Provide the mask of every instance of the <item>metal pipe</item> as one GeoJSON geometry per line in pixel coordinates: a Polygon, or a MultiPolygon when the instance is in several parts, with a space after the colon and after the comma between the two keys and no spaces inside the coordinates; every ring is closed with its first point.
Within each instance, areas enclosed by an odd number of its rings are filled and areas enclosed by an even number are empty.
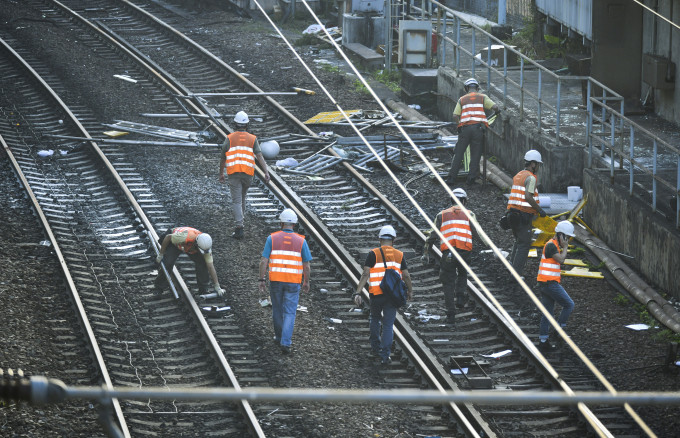
{"type": "Polygon", "coordinates": [[[629,165],[630,169],[629,176],[629,195],[633,195],[634,173],[634,163],[633,165],[634,157],[634,129],[632,125],[630,128],[630,135],[629,158],[629,165]]]}
{"type": "Polygon", "coordinates": [[[657,179],[656,181],[657,173],[657,168],[658,160],[657,162],[658,145],[656,139],[653,139],[653,155],[652,184],[653,191],[652,208],[655,213],[656,212],[657,204],[657,179]]]}
{"type": "Polygon", "coordinates": [[[589,79],[587,82],[587,118],[586,133],[586,137],[588,148],[588,168],[592,169],[593,164],[593,160],[592,127],[593,117],[591,97],[591,82],[589,79]]]}
{"type": "Polygon", "coordinates": [[[475,63],[476,57],[475,59],[476,47],[476,39],[475,37],[476,31],[474,27],[472,29],[471,54],[472,54],[471,61],[471,76],[475,78],[475,74],[476,68],[475,63]]]}
{"type": "Polygon", "coordinates": [[[491,44],[492,46],[491,36],[488,37],[487,50],[487,89],[490,94],[491,86],[491,44]]]}
{"type": "MultiPolygon", "coordinates": [[[[442,66],[446,66],[446,39],[447,19],[447,15],[445,12],[443,17],[442,34],[442,38],[440,42],[441,50],[441,60],[442,66]]],[[[438,8],[439,12],[440,8],[438,8]]]]}
{"type": "Polygon", "coordinates": [[[520,121],[523,121],[524,109],[524,58],[520,58],[520,100],[519,109],[520,117],[520,121]]]}
{"type": "Polygon", "coordinates": [[[538,117],[538,127],[539,131],[541,129],[542,121],[542,70],[538,70],[538,90],[537,94],[538,98],[538,107],[537,111],[538,117]]]}
{"type": "Polygon", "coordinates": [[[559,145],[560,141],[559,135],[560,133],[560,125],[561,119],[560,121],[561,107],[561,79],[562,78],[558,77],[557,82],[557,91],[556,114],[556,144],[559,145]]]}

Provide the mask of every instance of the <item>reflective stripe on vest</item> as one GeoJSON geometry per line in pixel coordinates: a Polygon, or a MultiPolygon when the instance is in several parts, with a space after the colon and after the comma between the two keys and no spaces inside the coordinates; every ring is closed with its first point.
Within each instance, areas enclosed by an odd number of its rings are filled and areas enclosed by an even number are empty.
{"type": "Polygon", "coordinates": [[[176,245],[179,249],[188,254],[194,254],[198,252],[196,245],[196,238],[202,233],[196,229],[189,227],[180,227],[172,229],[172,234],[187,232],[187,236],[184,242],[176,245]]]}
{"type": "Polygon", "coordinates": [[[269,277],[270,281],[275,281],[299,284],[302,280],[303,273],[302,250],[305,238],[304,236],[290,232],[279,231],[271,234],[272,246],[272,250],[269,259],[269,277]]]}
{"type": "MultiPolygon", "coordinates": [[[[454,206],[442,212],[442,221],[440,231],[446,240],[455,248],[468,251],[472,250],[472,234],[468,216],[460,207],[454,206]]],[[[440,251],[448,250],[448,246],[446,245],[444,240],[440,240],[440,251]]]]}
{"type": "MultiPolygon", "coordinates": [[[[535,214],[538,212],[526,201],[525,190],[526,192],[525,185],[526,179],[530,176],[536,177],[534,174],[527,170],[521,170],[513,179],[513,183],[507,206],[508,209],[512,208],[529,213],[535,214]]],[[[537,204],[539,204],[539,195],[537,189],[535,189],[533,197],[537,204]]],[[[535,184],[539,184],[537,180],[535,184]]]]}
{"type": "Polygon", "coordinates": [[[484,101],[485,95],[473,92],[465,95],[460,98],[461,111],[460,120],[458,127],[462,126],[483,123],[488,127],[488,123],[484,107],[484,101]]]}
{"type": "Polygon", "coordinates": [[[380,295],[383,293],[380,287],[386,268],[395,269],[401,277],[401,263],[403,259],[403,253],[389,246],[383,246],[382,249],[385,254],[386,261],[384,264],[380,248],[373,249],[376,259],[375,265],[370,269],[369,284],[369,293],[373,295],[380,295]]]}
{"type": "Polygon", "coordinates": [[[253,147],[257,136],[244,132],[238,131],[228,135],[229,143],[229,150],[225,153],[226,161],[226,167],[228,175],[239,172],[254,176],[255,156],[253,152],[253,147]]]}
{"type": "Polygon", "coordinates": [[[557,239],[553,239],[544,246],[538,272],[537,281],[541,282],[554,281],[561,282],[561,265],[557,261],[552,258],[545,258],[545,249],[549,243],[553,243],[559,251],[559,245],[557,239]]]}

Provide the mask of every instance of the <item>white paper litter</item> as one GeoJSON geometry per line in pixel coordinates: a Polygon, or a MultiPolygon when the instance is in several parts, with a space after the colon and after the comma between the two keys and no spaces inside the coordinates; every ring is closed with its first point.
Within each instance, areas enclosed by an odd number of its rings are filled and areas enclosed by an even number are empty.
{"type": "Polygon", "coordinates": [[[467,374],[469,369],[466,367],[461,368],[463,369],[451,369],[451,373],[455,375],[458,375],[467,374]]]}
{"type": "Polygon", "coordinates": [[[416,110],[420,110],[421,108],[421,106],[417,104],[409,104],[408,107],[416,110]]]}
{"type": "Polygon", "coordinates": [[[59,150],[60,155],[67,155],[68,153],[68,151],[66,150],[59,150]]]}
{"type": "Polygon", "coordinates": [[[137,83],[137,80],[134,79],[127,75],[122,75],[116,74],[112,76],[114,77],[128,82],[135,83],[137,83]]]}
{"type": "Polygon", "coordinates": [[[51,241],[47,240],[44,240],[40,242],[40,245],[47,246],[51,246],[51,241]]]}
{"type": "Polygon", "coordinates": [[[627,328],[638,331],[644,330],[648,330],[650,328],[648,325],[640,323],[641,324],[633,324],[625,326],[627,328]]]}
{"type": "Polygon", "coordinates": [[[336,324],[341,324],[342,322],[342,320],[334,318],[329,318],[329,321],[336,324]]]}
{"type": "Polygon", "coordinates": [[[308,310],[306,306],[304,306],[298,305],[297,307],[297,311],[308,312],[308,310]]]}
{"type": "Polygon", "coordinates": [[[433,342],[447,342],[450,340],[448,339],[434,339],[433,342]]]}
{"type": "Polygon", "coordinates": [[[208,311],[214,310],[217,311],[223,311],[230,310],[230,306],[220,307],[212,308],[214,307],[211,306],[207,307],[202,307],[203,310],[208,311]]]}
{"type": "Polygon", "coordinates": [[[495,353],[488,355],[482,355],[483,357],[494,358],[499,358],[506,355],[510,354],[513,351],[511,350],[503,350],[503,351],[495,353]]]}
{"type": "Polygon", "coordinates": [[[294,167],[298,165],[299,164],[297,160],[291,157],[288,157],[287,159],[281,160],[276,161],[276,166],[285,167],[294,167]]]}
{"type": "Polygon", "coordinates": [[[54,151],[50,149],[51,150],[41,150],[37,152],[37,155],[41,157],[43,157],[52,156],[54,153],[54,151]]]}

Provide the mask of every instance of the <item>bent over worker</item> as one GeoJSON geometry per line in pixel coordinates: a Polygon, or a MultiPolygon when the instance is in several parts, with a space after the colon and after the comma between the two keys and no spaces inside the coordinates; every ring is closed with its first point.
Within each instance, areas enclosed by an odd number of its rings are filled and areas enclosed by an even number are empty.
{"type": "Polygon", "coordinates": [[[396,235],[395,229],[390,224],[382,227],[379,233],[379,240],[380,246],[370,251],[366,258],[363,271],[354,295],[355,305],[360,306],[362,302],[361,291],[368,282],[370,302],[370,334],[369,339],[371,347],[371,355],[379,356],[383,365],[391,364],[391,347],[393,339],[393,326],[396,316],[397,309],[391,301],[383,292],[380,285],[387,268],[396,270],[401,276],[407,288],[407,301],[412,299],[412,284],[403,253],[392,246],[396,235]]]}
{"type": "Polygon", "coordinates": [[[466,183],[471,186],[479,175],[479,165],[482,154],[485,128],[489,126],[485,110],[489,110],[497,114],[501,111],[496,104],[487,96],[479,92],[479,84],[475,78],[469,78],[464,85],[466,93],[459,99],[453,113],[453,122],[457,124],[458,132],[458,139],[451,164],[451,168],[446,179],[449,184],[455,184],[456,179],[467,148],[470,147],[470,159],[469,172],[466,183]]]}
{"type": "MultiPolygon", "coordinates": [[[[463,260],[468,264],[473,246],[472,239],[472,230],[470,224],[470,217],[475,215],[468,210],[460,207],[452,200],[453,205],[439,213],[434,220],[435,225],[446,240],[442,240],[436,232],[432,231],[426,240],[422,258],[428,262],[432,246],[439,239],[441,253],[439,278],[443,286],[447,316],[446,323],[455,325],[455,317],[456,307],[461,308],[465,307],[467,286],[467,271],[447,246],[446,241],[455,249],[463,260]]],[[[453,189],[453,195],[465,206],[468,198],[466,192],[461,188],[453,189]]]]}
{"type": "MultiPolygon", "coordinates": [[[[574,303],[561,284],[561,264],[566,260],[569,241],[574,235],[574,226],[568,221],[560,221],[555,228],[555,235],[543,248],[537,279],[541,296],[541,303],[552,316],[555,303],[559,304],[562,308],[557,321],[564,329],[568,319],[574,308],[574,303]]],[[[539,328],[539,351],[548,352],[554,350],[555,346],[549,343],[549,334],[550,324],[546,316],[542,315],[539,328]]]]}
{"type": "Polygon", "coordinates": [[[269,182],[270,176],[258,142],[256,136],[247,132],[249,121],[248,115],[240,110],[235,116],[233,122],[236,130],[228,136],[222,146],[222,154],[220,164],[219,179],[220,183],[225,183],[224,172],[226,166],[230,192],[232,200],[232,208],[236,227],[231,237],[241,240],[244,236],[244,220],[246,205],[246,193],[252,182],[255,170],[255,158],[265,174],[265,183],[269,182]]]}
{"type": "MultiPolygon", "coordinates": [[[[212,239],[210,235],[190,227],[175,227],[167,230],[159,239],[161,246],[159,253],[156,259],[156,263],[162,263],[170,273],[178,257],[184,252],[194,262],[199,293],[204,294],[209,290],[211,278],[215,293],[222,297],[225,292],[220,286],[214,266],[212,254],[212,239]]],[[[155,280],[155,288],[164,289],[167,285],[167,279],[163,271],[159,269],[159,273],[155,280]]]]}
{"type": "Polygon", "coordinates": [[[266,280],[265,275],[268,266],[269,268],[270,294],[275,343],[279,345],[282,353],[288,355],[291,351],[292,337],[295,321],[301,282],[302,280],[302,291],[306,293],[310,291],[310,263],[312,256],[304,236],[294,233],[293,229],[298,220],[297,216],[293,210],[285,209],[279,216],[281,230],[272,234],[267,238],[259,266],[259,292],[264,293],[266,280]]]}
{"type": "Polygon", "coordinates": [[[533,220],[537,214],[542,217],[546,216],[546,212],[539,206],[539,196],[537,188],[538,182],[537,175],[539,167],[542,163],[541,154],[535,150],[530,150],[524,155],[525,168],[514,176],[507,207],[509,221],[515,240],[509,256],[509,262],[521,277],[525,266],[531,244],[533,220]]]}

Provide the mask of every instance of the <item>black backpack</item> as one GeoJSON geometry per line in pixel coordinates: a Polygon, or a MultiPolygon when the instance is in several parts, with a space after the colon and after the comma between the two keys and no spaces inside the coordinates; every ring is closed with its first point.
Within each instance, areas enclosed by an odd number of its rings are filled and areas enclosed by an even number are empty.
{"type": "MultiPolygon", "coordinates": [[[[407,296],[407,288],[401,276],[397,270],[389,268],[385,268],[384,276],[380,284],[381,289],[394,306],[398,308],[403,306],[406,304],[407,296]]],[[[383,264],[386,265],[386,259],[382,247],[380,250],[383,260],[383,264]]]]}

